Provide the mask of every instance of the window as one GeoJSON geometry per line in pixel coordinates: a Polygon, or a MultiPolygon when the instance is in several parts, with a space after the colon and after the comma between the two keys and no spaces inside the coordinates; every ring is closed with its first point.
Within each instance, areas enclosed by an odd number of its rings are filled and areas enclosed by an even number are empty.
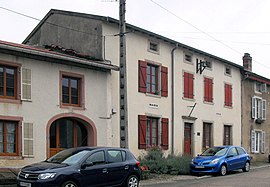
{"type": "Polygon", "coordinates": [[[139,92],[152,94],[155,95],[160,95],[164,97],[168,97],[168,71],[167,67],[161,66],[155,65],[157,64],[148,63],[144,61],[139,61],[139,66],[138,70],[139,70],[138,74],[139,80],[139,92]],[[159,78],[161,75],[161,83],[159,78]]]}
{"type": "Polygon", "coordinates": [[[109,150],[108,153],[108,162],[111,163],[115,163],[122,162],[123,160],[121,151],[115,150],[109,150]]]}
{"type": "Polygon", "coordinates": [[[264,153],[265,151],[265,140],[266,134],[265,136],[265,131],[263,131],[251,130],[251,152],[254,153],[264,153]]]}
{"type": "Polygon", "coordinates": [[[207,102],[211,102],[212,104],[213,100],[213,80],[209,78],[206,78],[205,76],[204,81],[204,101],[207,102]]]}
{"type": "Polygon", "coordinates": [[[184,98],[186,98],[193,99],[194,97],[194,91],[193,93],[194,87],[193,89],[194,83],[194,75],[190,73],[184,72],[183,79],[184,77],[184,94],[183,92],[184,98]]]}
{"type": "Polygon", "coordinates": [[[184,55],[184,61],[188,63],[192,63],[192,54],[186,53],[184,55]]]}
{"type": "Polygon", "coordinates": [[[18,155],[18,140],[17,135],[18,137],[18,123],[13,121],[0,121],[0,155],[3,156],[9,156],[18,155]]]}
{"type": "Polygon", "coordinates": [[[159,43],[157,42],[149,41],[148,51],[151,52],[158,54],[159,52],[159,43]]]}
{"type": "Polygon", "coordinates": [[[255,84],[255,90],[256,92],[265,93],[267,92],[267,84],[259,82],[256,81],[255,84]]]}
{"type": "Polygon", "coordinates": [[[228,125],[224,125],[224,136],[223,145],[232,145],[232,143],[231,136],[232,138],[231,133],[232,133],[231,130],[232,127],[228,125]]]}
{"type": "Polygon", "coordinates": [[[105,164],[105,156],[104,151],[100,151],[93,153],[86,161],[86,163],[93,163],[93,165],[105,164]]]}
{"type": "Polygon", "coordinates": [[[225,75],[231,75],[231,68],[228,66],[226,66],[225,69],[225,75]]]}
{"type": "Polygon", "coordinates": [[[16,99],[17,89],[17,68],[13,67],[0,65],[0,96],[1,98],[16,99]]]}
{"type": "Polygon", "coordinates": [[[203,146],[204,150],[206,148],[212,147],[212,134],[211,130],[212,132],[211,127],[212,125],[209,123],[203,123],[203,146]]]}
{"type": "Polygon", "coordinates": [[[168,118],[161,118],[163,119],[158,118],[150,117],[143,115],[139,115],[139,139],[138,137],[139,143],[139,149],[145,149],[148,147],[156,146],[160,146],[164,149],[168,149],[168,118]]]}
{"type": "Polygon", "coordinates": [[[225,101],[224,105],[227,107],[232,107],[232,85],[228,84],[225,84],[224,88],[225,96],[225,101]]]}
{"type": "Polygon", "coordinates": [[[84,101],[84,91],[83,93],[84,87],[84,77],[85,76],[72,73],[60,72],[61,80],[60,85],[61,83],[61,107],[66,106],[83,107],[84,101]]]}
{"type": "Polygon", "coordinates": [[[260,119],[265,120],[266,118],[266,100],[258,97],[252,97],[252,115],[251,115],[253,119],[260,119]]]}
{"type": "Polygon", "coordinates": [[[22,68],[22,99],[25,100],[31,100],[31,69],[22,68]]]}

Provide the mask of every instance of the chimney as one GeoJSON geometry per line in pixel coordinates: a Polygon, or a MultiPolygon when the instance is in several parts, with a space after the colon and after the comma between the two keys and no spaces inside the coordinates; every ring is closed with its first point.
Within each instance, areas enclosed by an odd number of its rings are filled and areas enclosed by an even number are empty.
{"type": "Polygon", "coordinates": [[[252,58],[249,53],[245,53],[243,57],[243,64],[244,70],[246,70],[252,72],[252,58]]]}

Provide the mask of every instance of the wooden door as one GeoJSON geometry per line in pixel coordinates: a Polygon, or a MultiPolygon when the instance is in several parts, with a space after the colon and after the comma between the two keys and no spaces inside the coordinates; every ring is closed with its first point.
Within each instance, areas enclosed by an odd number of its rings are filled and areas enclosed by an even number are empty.
{"type": "Polygon", "coordinates": [[[184,154],[189,155],[191,155],[191,151],[192,139],[191,133],[192,129],[192,124],[188,123],[185,123],[184,130],[184,154]]]}

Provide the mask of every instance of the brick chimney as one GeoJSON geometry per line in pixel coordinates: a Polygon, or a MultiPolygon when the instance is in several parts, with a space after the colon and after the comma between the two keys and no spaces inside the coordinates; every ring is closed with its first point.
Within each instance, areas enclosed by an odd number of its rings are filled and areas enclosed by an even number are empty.
{"type": "Polygon", "coordinates": [[[252,58],[249,53],[245,53],[243,57],[243,64],[244,70],[246,70],[252,72],[252,58]]]}

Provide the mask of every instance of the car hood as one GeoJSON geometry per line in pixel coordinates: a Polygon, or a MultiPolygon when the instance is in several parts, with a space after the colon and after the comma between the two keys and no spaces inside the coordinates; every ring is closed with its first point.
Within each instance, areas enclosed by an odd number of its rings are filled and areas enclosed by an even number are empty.
{"type": "Polygon", "coordinates": [[[210,162],[215,159],[219,158],[223,158],[219,156],[198,156],[199,157],[195,157],[193,160],[193,162],[198,162],[196,163],[203,162],[210,162]]]}
{"type": "Polygon", "coordinates": [[[27,172],[36,172],[43,171],[41,172],[47,171],[45,172],[50,171],[51,171],[62,168],[68,167],[70,165],[58,163],[43,162],[39,162],[41,163],[37,163],[26,166],[23,169],[22,167],[22,171],[27,172]]]}

